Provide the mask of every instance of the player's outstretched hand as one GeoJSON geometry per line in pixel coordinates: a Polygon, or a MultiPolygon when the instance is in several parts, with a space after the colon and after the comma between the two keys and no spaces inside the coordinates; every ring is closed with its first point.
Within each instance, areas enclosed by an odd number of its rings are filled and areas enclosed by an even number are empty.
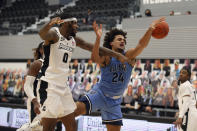
{"type": "Polygon", "coordinates": [[[97,37],[100,38],[101,38],[102,34],[102,25],[101,23],[99,27],[98,25],[95,20],[93,23],[93,28],[95,32],[97,37]]]}
{"type": "Polygon", "coordinates": [[[155,29],[156,25],[164,21],[165,21],[165,17],[161,17],[161,18],[153,21],[150,26],[152,29],[155,29]]]}
{"type": "Polygon", "coordinates": [[[56,17],[52,19],[51,20],[49,23],[50,26],[53,26],[55,24],[60,24],[64,22],[63,19],[62,21],[60,17],[56,17]]]}

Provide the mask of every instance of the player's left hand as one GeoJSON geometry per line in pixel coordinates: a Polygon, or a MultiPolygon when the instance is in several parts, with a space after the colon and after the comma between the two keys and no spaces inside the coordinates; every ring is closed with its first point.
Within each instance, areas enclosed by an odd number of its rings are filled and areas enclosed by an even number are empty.
{"type": "Polygon", "coordinates": [[[180,128],[181,128],[182,123],[183,119],[184,118],[179,118],[174,122],[172,123],[175,124],[176,129],[177,127],[180,128]]]}
{"type": "Polygon", "coordinates": [[[161,17],[160,19],[155,20],[151,23],[150,28],[155,29],[156,25],[164,21],[165,21],[165,17],[161,17]]]}
{"type": "Polygon", "coordinates": [[[93,23],[93,28],[95,32],[97,37],[100,38],[101,38],[102,34],[102,25],[101,23],[99,27],[98,25],[95,20],[93,23]]]}

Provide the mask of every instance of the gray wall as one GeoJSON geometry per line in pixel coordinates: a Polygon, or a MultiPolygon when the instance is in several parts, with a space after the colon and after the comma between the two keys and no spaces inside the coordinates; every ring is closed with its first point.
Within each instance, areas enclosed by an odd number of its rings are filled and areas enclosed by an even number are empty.
{"type": "MultiPolygon", "coordinates": [[[[159,40],[152,38],[149,45],[139,57],[140,58],[197,58],[197,42],[196,44],[197,38],[197,16],[195,15],[188,16],[187,14],[182,16],[170,16],[165,19],[169,23],[170,29],[168,36],[164,39],[159,40]]],[[[35,48],[41,41],[38,35],[26,35],[22,36],[0,36],[0,59],[28,59],[33,57],[32,48],[35,48]]],[[[128,32],[127,49],[131,48],[136,46],[139,40],[143,35],[150,24],[152,20],[157,19],[157,17],[150,18],[128,19],[123,19],[123,29],[128,32]]],[[[90,58],[90,53],[79,48],[76,48],[72,58],[90,58]]],[[[95,35],[94,32],[79,32],[78,35],[89,42],[94,43],[95,39],[95,35]]],[[[106,32],[104,31],[103,35],[106,32]]]]}
{"type": "MultiPolygon", "coordinates": [[[[28,35],[18,36],[14,35],[16,36],[0,36],[0,59],[26,59],[33,58],[33,54],[32,49],[37,47],[38,44],[42,41],[38,35],[28,35]]],[[[90,53],[81,49],[77,47],[73,56],[73,58],[88,58],[90,57],[90,53]]],[[[95,36],[93,32],[85,32],[81,33],[78,33],[79,37],[80,36],[89,42],[91,42],[93,43],[95,39],[95,36]]]]}
{"type": "MultiPolygon", "coordinates": [[[[197,24],[196,26],[197,20],[197,15],[182,15],[180,16],[170,16],[166,17],[166,21],[168,22],[170,29],[168,36],[165,38],[160,40],[152,38],[149,44],[149,45],[139,57],[142,58],[197,58],[197,50],[196,52],[197,46],[197,42],[196,44],[197,38],[197,24]]],[[[135,47],[139,40],[143,35],[153,20],[160,18],[158,17],[150,17],[152,18],[142,17],[144,18],[132,19],[124,19],[123,22],[123,29],[127,31],[128,33],[128,48],[135,47]]]]}
{"type": "Polygon", "coordinates": [[[181,12],[181,14],[185,14],[185,12],[189,10],[193,13],[191,14],[197,14],[197,0],[140,0],[141,2],[140,12],[144,15],[144,11],[147,9],[150,9],[152,11],[152,15],[155,16],[162,16],[160,15],[168,16],[170,11],[173,10],[176,12],[181,12]]]}

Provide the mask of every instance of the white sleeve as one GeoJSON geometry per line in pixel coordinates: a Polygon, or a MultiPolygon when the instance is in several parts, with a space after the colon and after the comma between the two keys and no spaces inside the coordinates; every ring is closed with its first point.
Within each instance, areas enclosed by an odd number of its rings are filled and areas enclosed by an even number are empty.
{"type": "Polygon", "coordinates": [[[27,75],[26,78],[24,86],[24,90],[31,102],[32,100],[33,99],[35,98],[33,91],[33,84],[36,78],[33,76],[31,76],[27,75]]]}
{"type": "Polygon", "coordinates": [[[183,100],[182,98],[183,102],[182,106],[179,110],[179,118],[183,118],[183,117],[187,111],[189,107],[191,100],[191,96],[185,96],[184,98],[183,96],[183,100]]]}

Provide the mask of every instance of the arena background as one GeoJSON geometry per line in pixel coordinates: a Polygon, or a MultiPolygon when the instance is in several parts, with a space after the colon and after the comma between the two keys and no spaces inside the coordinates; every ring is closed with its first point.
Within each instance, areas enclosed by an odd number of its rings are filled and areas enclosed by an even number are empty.
{"type": "MultiPolygon", "coordinates": [[[[23,80],[30,64],[33,60],[33,53],[32,49],[36,47],[42,41],[38,35],[38,32],[42,26],[50,20],[50,18],[60,11],[68,12],[73,14],[78,18],[79,28],[78,36],[89,42],[94,43],[95,37],[91,24],[93,20],[103,24],[104,33],[115,27],[121,28],[128,32],[126,50],[136,46],[139,40],[143,35],[152,21],[164,15],[170,28],[170,32],[166,38],[159,40],[152,38],[148,46],[138,58],[138,69],[132,71],[136,75],[131,77],[131,82],[129,83],[133,88],[131,99],[136,94],[143,98],[143,102],[140,102],[142,108],[138,109],[130,109],[126,104],[124,100],[122,104],[122,110],[124,117],[124,124],[123,131],[140,131],[144,130],[153,131],[157,131],[176,130],[172,124],[175,119],[178,108],[176,104],[177,95],[177,91],[172,84],[173,80],[177,79],[174,66],[178,65],[180,69],[185,66],[190,65],[192,72],[192,81],[196,88],[197,54],[196,36],[197,32],[197,0],[72,0],[1,0],[0,3],[0,88],[0,130],[15,130],[28,121],[28,114],[26,108],[26,96],[23,90],[23,80]],[[159,89],[162,89],[163,98],[168,99],[168,91],[173,99],[173,104],[165,102],[161,106],[153,103],[159,93],[159,89]],[[147,60],[150,60],[152,66],[149,74],[144,70],[144,66],[147,60]],[[167,76],[164,67],[165,60],[169,61],[170,72],[167,76]],[[148,91],[150,91],[151,102],[147,103],[144,102],[148,95],[148,91]],[[146,8],[152,11],[148,15],[145,12],[146,8]],[[92,11],[91,15],[87,16],[88,8],[92,11]],[[160,83],[154,88],[153,84],[155,81],[160,83]],[[160,71],[153,69],[159,65],[160,71]],[[145,110],[148,105],[152,111],[145,110]],[[148,85],[144,83],[144,79],[148,81],[148,85]],[[153,81],[152,74],[156,76],[153,81]],[[167,83],[165,86],[163,83],[167,83]]],[[[75,100],[85,93],[91,88],[94,78],[99,78],[98,70],[95,64],[90,62],[90,52],[81,49],[77,47],[73,55],[71,63],[71,73],[70,80],[77,78],[81,78],[79,85],[84,85],[77,89],[74,84],[71,84],[72,92],[75,100]],[[77,71],[72,67],[74,60],[78,60],[78,66],[77,71]],[[85,72],[81,73],[80,65],[84,62],[85,60],[85,72]],[[87,69],[89,60],[91,68],[87,69]],[[92,69],[92,73],[88,72],[92,69]]],[[[78,118],[78,131],[102,130],[106,130],[105,126],[101,125],[100,117],[95,117],[100,114],[96,112],[89,116],[82,116],[78,118]]],[[[73,80],[75,84],[78,83],[73,80]]]]}

